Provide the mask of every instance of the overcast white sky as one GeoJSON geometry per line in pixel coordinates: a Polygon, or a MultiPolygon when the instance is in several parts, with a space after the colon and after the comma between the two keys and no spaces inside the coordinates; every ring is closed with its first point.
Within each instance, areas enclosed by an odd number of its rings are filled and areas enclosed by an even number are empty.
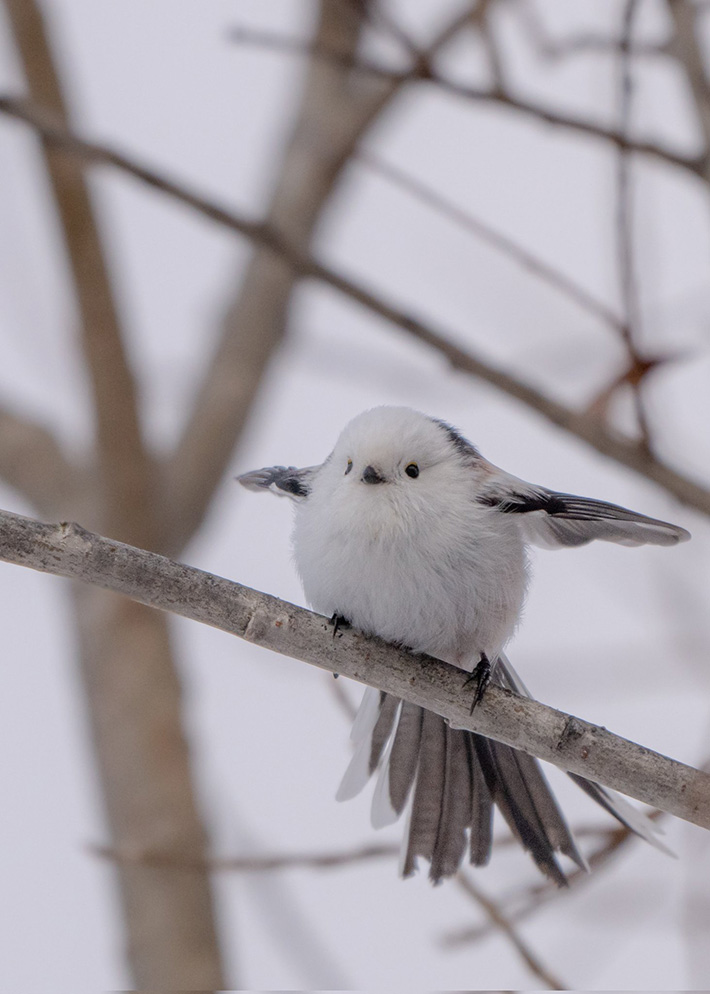
{"type": "MultiPolygon", "coordinates": [[[[494,461],[519,476],[566,491],[609,499],[689,527],[694,542],[672,550],[605,546],[535,556],[535,579],[511,657],[536,697],[696,765],[710,755],[708,523],[648,483],[594,453],[486,386],[449,371],[438,357],[325,290],[308,286],[295,297],[289,342],[273,362],[233,471],[274,463],[311,464],[325,458],[343,424],[359,410],[382,403],[407,404],[455,423],[494,461]]],[[[0,564],[4,686],[0,699],[1,886],[7,918],[0,932],[3,984],[8,988],[126,987],[110,872],[86,847],[105,840],[62,581],[0,564]]],[[[300,60],[231,44],[226,33],[237,25],[307,34],[316,8],[303,0],[53,0],[44,4],[59,39],[77,122],[83,133],[123,149],[258,217],[263,208],[297,97],[300,60]]],[[[200,793],[216,853],[320,849],[400,837],[400,825],[375,835],[368,822],[368,796],[341,806],[332,799],[348,754],[348,727],[324,675],[206,628],[177,620],[175,630],[200,793]]],[[[381,862],[337,870],[217,879],[223,946],[244,987],[260,988],[520,989],[531,979],[502,938],[448,950],[442,943],[447,933],[481,921],[480,913],[451,882],[433,890],[424,875],[402,883],[393,864],[381,862]]],[[[322,257],[572,404],[592,398],[618,370],[620,346],[600,323],[403,192],[353,166],[318,240],[322,257]]],[[[509,235],[600,297],[616,306],[612,153],[605,145],[421,89],[402,100],[370,138],[367,145],[509,235]]],[[[121,177],[103,174],[94,181],[151,437],[158,446],[174,438],[248,249],[208,222],[121,177]]],[[[640,844],[576,895],[560,899],[525,925],[524,936],[571,986],[594,989],[710,987],[702,936],[688,949],[688,902],[710,892],[710,849],[703,831],[667,820],[668,841],[677,861],[640,844]]],[[[52,425],[70,447],[80,447],[90,435],[86,385],[74,349],[72,305],[34,141],[21,126],[0,120],[0,343],[0,397],[52,425]]],[[[708,481],[710,238],[706,193],[701,184],[660,165],[636,164],[636,241],[646,347],[688,354],[656,375],[648,395],[658,451],[679,468],[708,481]]],[[[257,498],[226,480],[187,559],[193,564],[302,604],[289,550],[290,510],[286,502],[257,498]]],[[[531,63],[512,24],[505,36],[514,79],[534,98],[613,122],[615,77],[608,59],[592,56],[542,70],[531,63]]],[[[692,151],[698,140],[680,80],[649,65],[639,72],[636,117],[639,131],[692,151]]],[[[538,5],[555,32],[618,26],[622,5],[615,0],[568,4],[558,0],[538,5]]],[[[537,879],[524,853],[506,849],[476,879],[495,898],[537,879]]],[[[391,7],[420,37],[452,4],[434,0],[400,0],[391,7]]],[[[572,824],[602,823],[605,815],[553,770],[572,824]]],[[[6,25],[0,19],[0,90],[21,85],[6,25]]],[[[665,31],[661,5],[645,0],[640,27],[649,38],[665,31]]],[[[456,72],[477,79],[470,51],[457,50],[456,72]]],[[[0,487],[0,505],[29,514],[16,494],[0,487]]],[[[631,424],[624,400],[613,410],[621,426],[631,424]]]]}

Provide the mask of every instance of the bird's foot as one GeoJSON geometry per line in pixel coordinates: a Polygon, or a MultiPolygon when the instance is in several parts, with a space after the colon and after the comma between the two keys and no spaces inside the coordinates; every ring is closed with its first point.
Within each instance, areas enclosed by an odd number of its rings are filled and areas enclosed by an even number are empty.
{"type": "Polygon", "coordinates": [[[337,636],[341,630],[345,630],[351,627],[350,621],[345,617],[335,612],[328,622],[333,626],[333,639],[337,636]]]}
{"type": "Polygon", "coordinates": [[[470,709],[471,715],[475,708],[482,700],[484,696],[491,679],[492,672],[492,668],[489,660],[485,653],[481,653],[480,660],[466,680],[463,689],[465,690],[475,683],[476,687],[470,709]]]}
{"type": "MultiPolygon", "coordinates": [[[[336,612],[329,620],[329,624],[333,625],[333,639],[343,630],[350,628],[351,624],[349,620],[336,612]]],[[[334,679],[338,679],[339,675],[338,673],[333,673],[334,679]]]]}

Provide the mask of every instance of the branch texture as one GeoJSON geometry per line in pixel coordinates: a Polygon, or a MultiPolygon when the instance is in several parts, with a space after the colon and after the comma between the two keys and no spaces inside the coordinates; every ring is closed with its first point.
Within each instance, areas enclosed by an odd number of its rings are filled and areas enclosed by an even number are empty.
{"type": "Polygon", "coordinates": [[[74,524],[46,524],[4,511],[0,513],[0,559],[109,589],[147,605],[207,624],[258,645],[367,684],[440,714],[455,726],[477,732],[610,787],[705,828],[710,828],[710,776],[613,734],[606,729],[492,686],[473,714],[469,714],[469,697],[462,693],[462,671],[428,656],[415,656],[386,643],[349,630],[334,638],[328,620],[307,610],[217,576],[149,552],[98,536],[74,524]]]}

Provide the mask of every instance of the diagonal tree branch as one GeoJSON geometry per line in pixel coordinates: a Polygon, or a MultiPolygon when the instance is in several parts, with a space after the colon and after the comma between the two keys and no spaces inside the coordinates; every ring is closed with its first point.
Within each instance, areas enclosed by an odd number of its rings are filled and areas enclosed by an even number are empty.
{"type": "Polygon", "coordinates": [[[50,525],[4,511],[0,513],[0,559],[118,592],[142,604],[208,624],[250,642],[364,683],[440,714],[455,727],[469,729],[615,789],[700,826],[710,829],[710,776],[575,717],[493,686],[472,714],[469,695],[462,693],[462,671],[431,657],[413,655],[377,639],[347,629],[335,640],[328,619],[269,595],[155,554],[96,535],[75,524],[50,525]]]}
{"type": "Polygon", "coordinates": [[[119,153],[79,138],[47,120],[46,115],[19,99],[0,96],[0,111],[25,121],[37,129],[49,140],[72,148],[73,153],[87,161],[111,165],[193,208],[222,226],[267,247],[282,258],[302,277],[309,277],[332,287],[348,298],[436,350],[457,370],[479,378],[534,410],[552,423],[580,439],[602,454],[631,469],[662,487],[682,502],[706,514],[710,514],[710,491],[701,483],[675,470],[650,453],[636,441],[609,427],[592,414],[574,410],[556,401],[538,389],[458,345],[444,333],[416,318],[367,289],[295,249],[268,225],[249,220],[119,153]]]}

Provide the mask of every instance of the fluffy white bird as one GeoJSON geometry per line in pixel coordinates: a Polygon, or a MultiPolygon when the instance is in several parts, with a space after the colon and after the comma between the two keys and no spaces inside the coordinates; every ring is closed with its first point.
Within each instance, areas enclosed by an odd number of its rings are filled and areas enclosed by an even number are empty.
{"type": "MultiPolygon", "coordinates": [[[[407,408],[379,407],[361,414],[347,425],[324,464],[301,469],[275,466],[239,476],[244,487],[289,496],[297,505],[293,538],[296,565],[312,609],[417,652],[428,653],[477,675],[480,693],[488,679],[519,694],[530,696],[503,652],[520,618],[528,578],[527,543],[549,547],[579,546],[597,539],[628,545],[673,545],[690,537],[684,529],[605,502],[555,492],[522,481],[491,464],[449,424],[407,408]]],[[[428,859],[433,882],[454,874],[468,851],[471,864],[482,865],[490,858],[493,804],[497,805],[514,833],[544,873],[562,885],[566,879],[554,855],[558,851],[586,867],[537,761],[528,755],[465,730],[452,729],[436,714],[368,689],[353,727],[355,753],[338,792],[339,800],[354,796],[379,767],[380,773],[373,800],[373,825],[381,825],[398,818],[412,797],[402,868],[405,876],[414,871],[418,855],[428,859]]],[[[620,796],[579,776],[572,779],[626,826],[661,848],[652,823],[620,796]]]]}

